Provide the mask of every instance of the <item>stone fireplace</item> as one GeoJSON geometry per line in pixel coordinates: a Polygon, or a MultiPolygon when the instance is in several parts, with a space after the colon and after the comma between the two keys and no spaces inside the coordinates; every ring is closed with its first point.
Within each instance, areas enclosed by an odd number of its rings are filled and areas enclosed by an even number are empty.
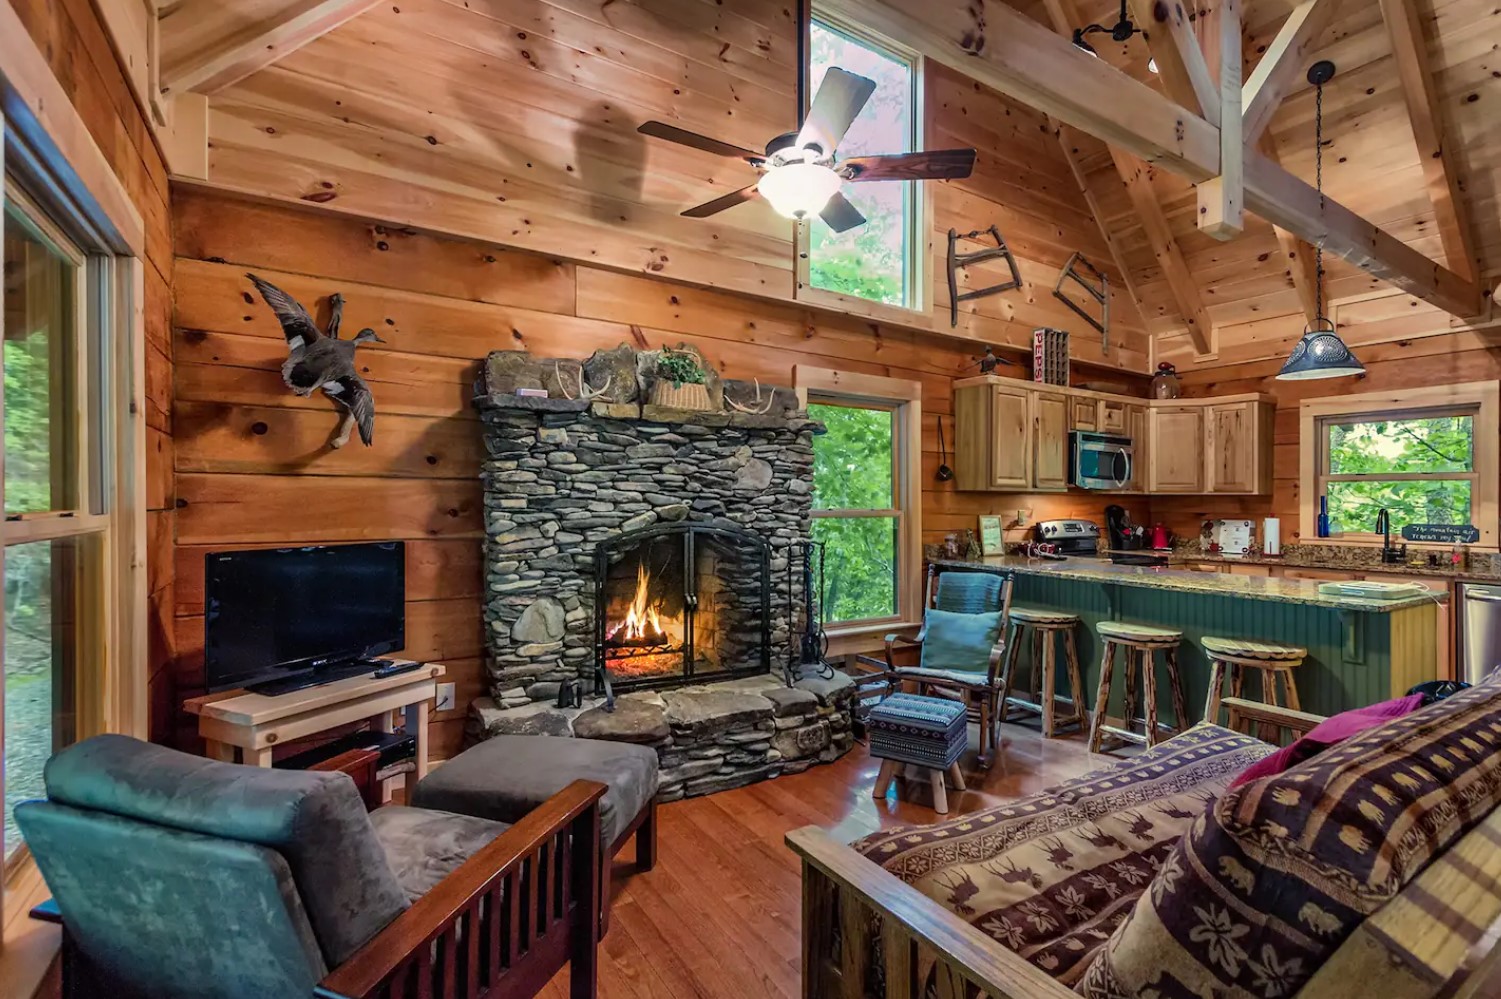
{"type": "Polygon", "coordinates": [[[723,379],[688,345],[666,352],[696,360],[704,377],[696,394],[659,384],[657,365],[663,353],[623,346],[580,360],[535,358],[519,351],[492,352],[484,364],[475,399],[484,435],[486,670],[490,695],[471,706],[470,738],[504,733],[574,734],[654,744],[663,760],[663,798],[711,791],[769,777],[838,756],[850,745],[848,683],[822,681],[811,690],[789,690],[781,679],[803,628],[801,579],[789,570],[789,546],[808,540],[811,526],[813,438],[823,427],[808,418],[791,389],[723,379]],[[586,698],[584,708],[558,706],[559,692],[577,682],[586,698]],[[605,676],[620,698],[613,713],[600,707],[605,676]],[[666,404],[687,399],[697,408],[666,404]]]}

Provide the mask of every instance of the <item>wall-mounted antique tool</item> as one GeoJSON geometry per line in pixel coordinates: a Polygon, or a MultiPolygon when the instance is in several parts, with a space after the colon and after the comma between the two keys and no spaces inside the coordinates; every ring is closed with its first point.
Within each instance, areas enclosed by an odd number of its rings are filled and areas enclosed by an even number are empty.
{"type": "Polygon", "coordinates": [[[977,230],[961,235],[951,228],[948,235],[947,270],[951,309],[951,327],[957,327],[959,303],[1004,292],[1021,286],[1021,279],[1015,259],[996,227],[992,225],[984,230],[977,230]],[[974,264],[997,258],[1004,258],[1010,270],[1011,281],[959,294],[957,283],[958,271],[974,264]],[[972,240],[988,233],[995,240],[996,246],[968,253],[957,253],[958,240],[972,240]]]}
{"type": "Polygon", "coordinates": [[[1108,277],[1079,252],[1075,252],[1067,261],[1054,288],[1054,296],[1102,334],[1102,351],[1108,352],[1110,320],[1109,287],[1108,277]],[[1064,287],[1071,282],[1081,287],[1101,306],[1101,318],[1097,319],[1064,294],[1064,287]],[[1087,274],[1081,273],[1075,265],[1082,265],[1087,274]]]}

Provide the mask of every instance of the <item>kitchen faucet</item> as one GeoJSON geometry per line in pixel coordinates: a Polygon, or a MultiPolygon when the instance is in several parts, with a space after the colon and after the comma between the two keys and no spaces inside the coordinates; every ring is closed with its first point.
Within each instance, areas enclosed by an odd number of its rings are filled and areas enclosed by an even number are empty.
{"type": "Polygon", "coordinates": [[[1399,548],[1393,547],[1391,543],[1391,520],[1389,510],[1381,507],[1374,526],[1374,530],[1383,535],[1383,544],[1381,554],[1382,562],[1386,564],[1399,564],[1406,560],[1407,547],[1405,543],[1399,548]]]}

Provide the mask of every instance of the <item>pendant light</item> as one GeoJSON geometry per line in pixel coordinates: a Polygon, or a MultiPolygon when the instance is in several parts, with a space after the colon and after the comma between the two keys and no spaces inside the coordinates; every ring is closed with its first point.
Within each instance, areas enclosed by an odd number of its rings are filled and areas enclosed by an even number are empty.
{"type": "MultiPolygon", "coordinates": [[[[1315,249],[1316,315],[1312,323],[1308,325],[1277,376],[1277,380],[1310,380],[1360,375],[1365,372],[1364,366],[1350,351],[1338,334],[1335,326],[1324,314],[1323,291],[1324,269],[1322,264],[1324,239],[1321,224],[1321,234],[1315,249]]],[[[1336,68],[1332,62],[1323,59],[1309,68],[1308,81],[1316,87],[1316,187],[1319,193],[1320,221],[1324,221],[1325,198],[1322,188],[1322,103],[1323,85],[1333,77],[1336,68]]]]}

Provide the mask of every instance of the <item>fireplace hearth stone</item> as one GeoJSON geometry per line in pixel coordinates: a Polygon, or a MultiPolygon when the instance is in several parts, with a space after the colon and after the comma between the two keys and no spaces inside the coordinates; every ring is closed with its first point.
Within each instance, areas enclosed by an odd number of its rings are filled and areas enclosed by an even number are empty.
{"type": "Polygon", "coordinates": [[[811,678],[789,689],[773,676],[765,675],[659,691],[641,691],[622,695],[611,713],[595,698],[582,709],[559,709],[540,702],[511,710],[499,709],[491,699],[481,698],[472,705],[467,733],[471,742],[502,733],[563,735],[652,746],[657,751],[661,769],[658,802],[711,793],[800,772],[813,765],[835,761],[852,747],[853,682],[840,672],[831,679],[811,678]]]}

